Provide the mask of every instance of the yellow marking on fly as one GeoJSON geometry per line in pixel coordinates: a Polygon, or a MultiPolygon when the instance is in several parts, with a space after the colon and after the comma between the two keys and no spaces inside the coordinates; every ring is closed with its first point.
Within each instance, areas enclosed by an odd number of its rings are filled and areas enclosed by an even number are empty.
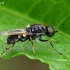
{"type": "Polygon", "coordinates": [[[17,39],[14,41],[17,42],[19,40],[17,39]]]}
{"type": "Polygon", "coordinates": [[[34,31],[34,29],[31,30],[34,31]]]}
{"type": "Polygon", "coordinates": [[[23,34],[23,37],[26,37],[26,34],[23,34]]]}
{"type": "Polygon", "coordinates": [[[5,41],[5,44],[7,44],[7,41],[5,41]]]}
{"type": "Polygon", "coordinates": [[[44,28],[46,27],[42,25],[44,28]]]}
{"type": "Polygon", "coordinates": [[[29,24],[25,27],[29,28],[31,26],[29,24]]]}

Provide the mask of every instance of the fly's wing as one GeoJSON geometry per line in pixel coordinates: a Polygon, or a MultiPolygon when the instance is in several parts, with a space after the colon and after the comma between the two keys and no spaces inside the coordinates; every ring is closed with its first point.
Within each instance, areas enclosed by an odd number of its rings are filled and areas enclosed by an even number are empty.
{"type": "Polygon", "coordinates": [[[24,35],[28,35],[32,34],[25,31],[27,30],[21,29],[15,29],[11,30],[2,32],[0,32],[0,35],[21,35],[26,34],[24,35]]]}

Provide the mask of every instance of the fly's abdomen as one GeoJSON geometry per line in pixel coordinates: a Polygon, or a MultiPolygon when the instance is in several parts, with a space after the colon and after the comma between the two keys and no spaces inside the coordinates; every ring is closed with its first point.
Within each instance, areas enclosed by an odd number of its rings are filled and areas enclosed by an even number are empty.
{"type": "Polygon", "coordinates": [[[9,37],[7,39],[7,44],[12,44],[18,41],[18,35],[9,35],[9,37]]]}

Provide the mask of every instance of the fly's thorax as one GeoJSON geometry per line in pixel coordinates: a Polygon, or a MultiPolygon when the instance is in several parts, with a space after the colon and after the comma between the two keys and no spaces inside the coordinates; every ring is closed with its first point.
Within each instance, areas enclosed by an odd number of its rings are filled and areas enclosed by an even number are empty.
{"type": "Polygon", "coordinates": [[[36,25],[32,25],[31,28],[30,28],[32,33],[41,33],[45,31],[45,29],[42,25],[38,24],[34,24],[36,25]]]}
{"type": "MultiPolygon", "coordinates": [[[[31,37],[35,39],[35,37],[37,37],[45,35],[46,28],[42,25],[40,24],[35,24],[28,26],[26,29],[26,30],[28,33],[32,33],[32,35],[30,35],[31,37]]],[[[25,34],[24,36],[26,36],[25,34]]]]}
{"type": "Polygon", "coordinates": [[[31,32],[31,27],[27,27],[26,30],[26,32],[31,32]]]}

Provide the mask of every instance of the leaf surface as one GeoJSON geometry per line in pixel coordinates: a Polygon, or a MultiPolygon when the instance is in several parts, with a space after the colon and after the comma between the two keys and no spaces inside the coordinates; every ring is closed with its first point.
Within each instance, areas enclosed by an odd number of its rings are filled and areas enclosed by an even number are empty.
{"type": "MultiPolygon", "coordinates": [[[[70,3],[69,5],[70,1],[68,0],[19,0],[21,1],[17,0],[18,1],[10,0],[3,0],[4,2],[4,4],[0,5],[0,31],[4,31],[14,29],[21,28],[25,28],[27,24],[41,23],[47,25],[52,25],[55,29],[59,30],[57,31],[59,32],[52,37],[55,41],[56,40],[60,42],[56,42],[52,40],[51,41],[54,46],[57,50],[63,54],[64,55],[61,55],[52,48],[48,42],[46,42],[44,43],[37,40],[33,40],[34,44],[36,55],[33,54],[31,43],[28,41],[24,42],[20,42],[16,43],[12,50],[4,57],[2,58],[7,59],[9,59],[16,56],[25,55],[31,59],[37,59],[45,63],[48,63],[51,70],[70,70],[70,29],[69,31],[70,27],[70,3]]],[[[3,50],[5,50],[5,48],[11,46],[9,45],[4,44],[5,39],[6,41],[7,36],[0,36],[0,56],[2,57],[3,50]]],[[[45,39],[49,39],[46,35],[44,38],[45,39]]]]}

